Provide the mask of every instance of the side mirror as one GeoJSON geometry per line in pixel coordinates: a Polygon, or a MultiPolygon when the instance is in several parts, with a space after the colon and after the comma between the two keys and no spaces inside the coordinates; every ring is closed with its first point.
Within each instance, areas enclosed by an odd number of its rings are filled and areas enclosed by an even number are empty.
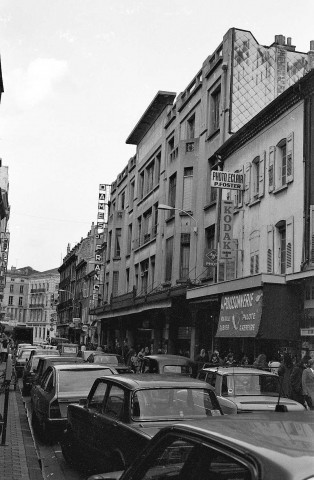
{"type": "Polygon", "coordinates": [[[80,399],[79,401],[79,405],[82,406],[86,407],[87,405],[87,399],[80,399]]]}

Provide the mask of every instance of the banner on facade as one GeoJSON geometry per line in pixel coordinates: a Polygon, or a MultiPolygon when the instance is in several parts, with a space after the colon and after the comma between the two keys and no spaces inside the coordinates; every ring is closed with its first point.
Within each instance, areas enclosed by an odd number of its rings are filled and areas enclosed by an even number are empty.
{"type": "Polygon", "coordinates": [[[261,289],[252,291],[248,291],[244,293],[234,293],[222,296],[220,315],[216,337],[254,337],[258,334],[262,313],[262,302],[263,294],[261,289]]]}

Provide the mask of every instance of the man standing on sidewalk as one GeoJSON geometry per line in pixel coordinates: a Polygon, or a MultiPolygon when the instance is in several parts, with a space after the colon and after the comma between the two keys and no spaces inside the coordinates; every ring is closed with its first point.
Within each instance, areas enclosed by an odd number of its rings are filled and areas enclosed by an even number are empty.
{"type": "Polygon", "coordinates": [[[310,410],[314,410],[314,359],[310,359],[308,362],[308,368],[307,368],[303,371],[302,378],[302,385],[303,391],[305,398],[305,400],[310,410]]]}

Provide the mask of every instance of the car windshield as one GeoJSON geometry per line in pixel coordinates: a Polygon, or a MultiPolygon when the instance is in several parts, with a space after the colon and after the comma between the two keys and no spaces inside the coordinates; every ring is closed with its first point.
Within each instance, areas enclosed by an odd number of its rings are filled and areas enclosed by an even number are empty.
{"type": "Polygon", "coordinates": [[[29,359],[29,358],[31,354],[31,350],[25,350],[27,351],[22,351],[19,356],[18,358],[21,359],[26,360],[24,359],[29,359]]]}
{"type": "Polygon", "coordinates": [[[187,418],[205,418],[208,416],[220,415],[220,411],[213,405],[209,390],[201,389],[202,388],[156,388],[137,391],[133,394],[131,408],[131,415],[134,420],[141,421],[157,421],[187,418]]]}
{"type": "Polygon", "coordinates": [[[92,386],[95,380],[100,377],[106,375],[112,375],[111,369],[95,369],[67,370],[59,370],[59,383],[58,387],[59,393],[86,392],[88,393],[92,386]]]}
{"type": "Polygon", "coordinates": [[[277,397],[280,391],[280,386],[279,377],[275,375],[269,375],[265,374],[261,375],[247,373],[249,374],[240,374],[227,376],[227,391],[222,393],[227,396],[229,395],[254,396],[262,395],[273,396],[277,397]]]}

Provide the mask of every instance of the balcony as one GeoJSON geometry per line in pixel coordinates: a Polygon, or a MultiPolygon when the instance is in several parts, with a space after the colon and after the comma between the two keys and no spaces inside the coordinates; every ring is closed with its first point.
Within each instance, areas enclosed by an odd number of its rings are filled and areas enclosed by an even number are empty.
{"type": "Polygon", "coordinates": [[[41,309],[45,307],[45,305],[43,304],[29,304],[29,308],[34,309],[41,309]]]}
{"type": "Polygon", "coordinates": [[[45,293],[46,291],[46,289],[44,288],[39,288],[37,289],[31,289],[30,293],[45,293]]]}

